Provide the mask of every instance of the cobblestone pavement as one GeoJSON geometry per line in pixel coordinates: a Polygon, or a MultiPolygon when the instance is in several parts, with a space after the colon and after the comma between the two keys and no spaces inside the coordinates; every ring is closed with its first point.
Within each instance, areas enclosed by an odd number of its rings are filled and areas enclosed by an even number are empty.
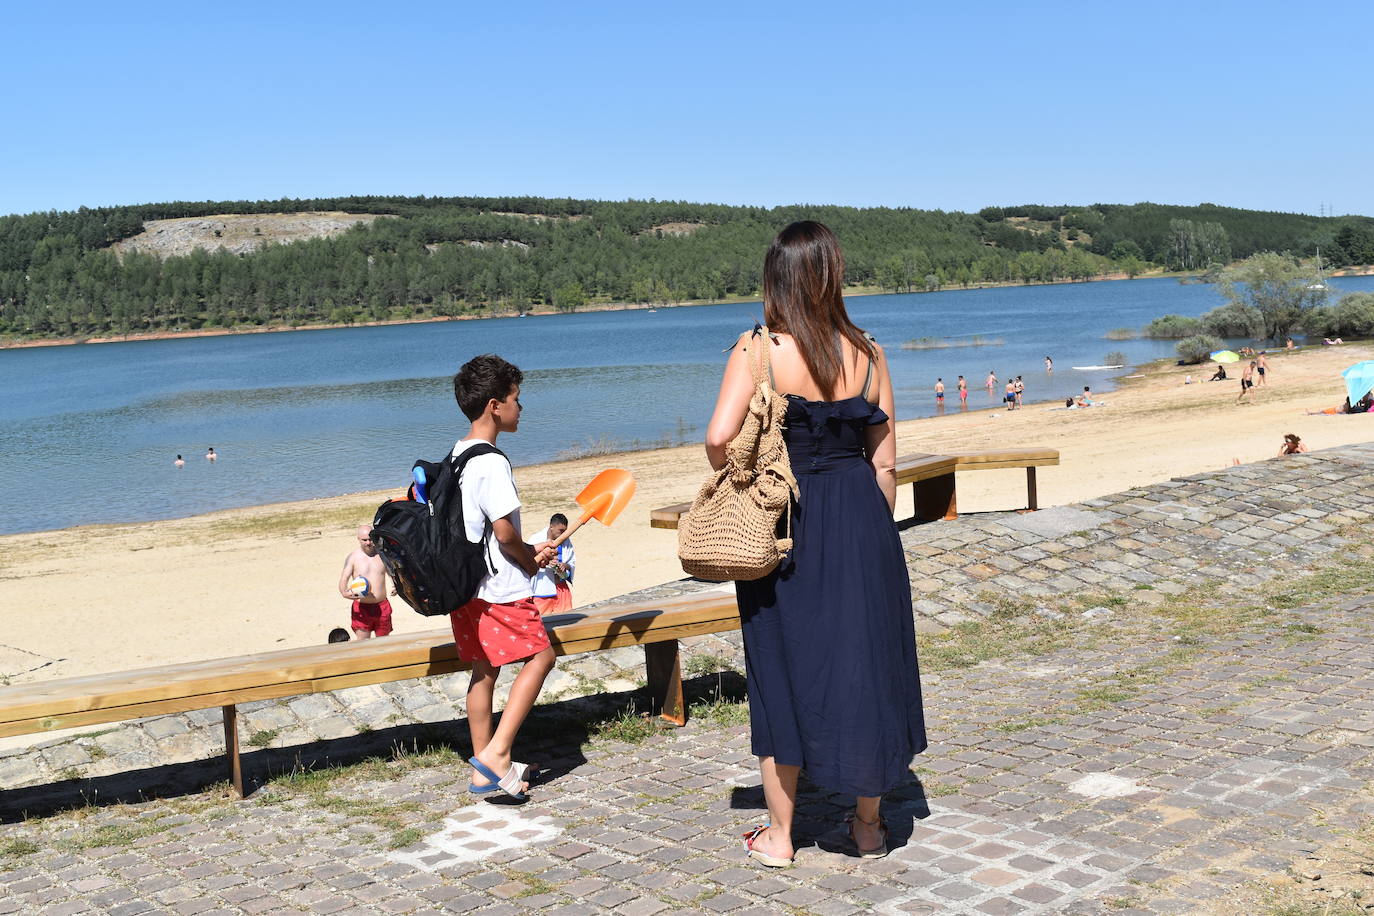
{"type": "MultiPolygon", "coordinates": [[[[218,712],[158,718],[0,758],[0,912],[263,912],[846,913],[1196,913],[1374,824],[1374,553],[1358,536],[1374,505],[1374,447],[1362,445],[1233,468],[1028,515],[979,515],[904,531],[921,628],[931,749],[915,761],[913,779],[884,802],[895,851],[882,861],[853,858],[839,825],[850,801],[802,785],[796,868],[764,871],[743,857],[736,837],[764,814],[740,706],[741,677],[705,672],[738,661],[738,636],[700,638],[686,649],[691,686],[702,703],[687,728],[643,736],[646,721],[629,712],[641,662],[632,650],[563,661],[553,699],[532,715],[519,751],[547,770],[531,802],[520,808],[476,801],[464,791],[462,676],[244,707],[244,732],[263,748],[244,757],[250,773],[279,774],[245,802],[229,799],[219,779],[218,712]],[[162,797],[116,805],[139,792],[162,797]]],[[[683,581],[661,591],[707,587],[683,581]]]]}

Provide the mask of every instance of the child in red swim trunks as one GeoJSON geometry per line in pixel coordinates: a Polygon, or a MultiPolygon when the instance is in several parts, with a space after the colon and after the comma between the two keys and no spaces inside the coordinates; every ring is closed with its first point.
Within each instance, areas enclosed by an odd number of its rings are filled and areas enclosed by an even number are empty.
{"type": "MultiPolygon", "coordinates": [[[[575,570],[576,560],[572,542],[570,538],[559,545],[552,561],[542,569],[532,582],[535,604],[543,615],[568,613],[573,609],[571,583],[575,570]]],[[[547,528],[534,536],[534,542],[553,541],[562,535],[568,527],[568,519],[563,513],[554,513],[547,528]]]]}
{"type": "Polygon", "coordinates": [[[356,533],[358,547],[349,554],[344,563],[338,586],[341,596],[352,601],[350,625],[357,639],[365,639],[374,636],[386,636],[392,632],[392,609],[387,598],[387,575],[385,566],[371,539],[371,525],[359,525],[356,533]],[[350,583],[359,578],[366,580],[366,590],[350,588],[350,583]]]}
{"type": "MultiPolygon", "coordinates": [[[[473,665],[467,700],[467,715],[474,753],[469,791],[477,795],[500,791],[523,801],[530,777],[529,766],[512,761],[513,740],[535,702],[555,659],[538,608],[533,604],[531,578],[549,561],[553,551],[524,543],[520,529],[520,503],[509,461],[499,453],[480,454],[467,462],[459,482],[468,540],[485,540],[491,569],[481,583],[475,598],[449,615],[459,656],[473,665]],[[524,661],[511,689],[498,726],[493,728],[492,701],[501,665],[524,661]]],[[[516,433],[521,412],[519,396],[523,375],[517,367],[495,355],[482,355],[467,362],[454,377],[455,398],[471,425],[470,433],[453,448],[455,458],[479,442],[494,443],[500,432],[516,433]]]]}

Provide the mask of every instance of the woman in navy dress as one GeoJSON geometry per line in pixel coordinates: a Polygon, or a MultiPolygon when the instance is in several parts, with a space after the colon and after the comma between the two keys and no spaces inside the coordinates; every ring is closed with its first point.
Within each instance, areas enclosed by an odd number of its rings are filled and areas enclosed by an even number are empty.
{"type": "Polygon", "coordinates": [[[793,551],[778,570],[763,579],[736,583],[745,651],[753,752],[758,756],[770,823],[744,835],[748,855],[768,866],[790,866],[794,852],[791,831],[799,772],[804,768],[815,785],[857,798],[849,829],[857,854],[868,858],[887,854],[887,831],[880,814],[881,796],[909,778],[910,760],[926,746],[908,574],[892,515],[896,485],[892,385],[882,349],[850,321],[841,294],[845,266],[837,238],[822,224],[805,220],[786,227],[771,244],[764,263],[764,312],[770,335],[742,335],[727,364],[706,440],[707,455],[714,468],[723,466],[726,444],[740,430],[753,389],[748,349],[768,345],[776,389],[789,400],[784,433],[800,495],[792,510],[793,551]]]}

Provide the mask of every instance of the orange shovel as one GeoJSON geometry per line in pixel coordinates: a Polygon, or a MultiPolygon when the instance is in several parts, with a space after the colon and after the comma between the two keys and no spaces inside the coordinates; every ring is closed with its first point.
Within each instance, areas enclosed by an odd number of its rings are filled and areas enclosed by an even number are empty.
{"type": "Polygon", "coordinates": [[[576,497],[576,501],[584,510],[582,516],[571,524],[563,534],[549,544],[555,549],[565,541],[587,521],[594,518],[609,526],[624,509],[635,493],[636,483],[631,473],[627,470],[614,468],[601,471],[576,497]]]}

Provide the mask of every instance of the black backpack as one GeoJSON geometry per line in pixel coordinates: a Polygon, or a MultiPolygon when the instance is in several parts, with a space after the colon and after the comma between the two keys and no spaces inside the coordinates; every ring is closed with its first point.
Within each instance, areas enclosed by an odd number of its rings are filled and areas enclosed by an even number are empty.
{"type": "Polygon", "coordinates": [[[409,498],[391,500],[381,505],[375,514],[371,538],[395,584],[397,593],[420,614],[428,616],[446,615],[472,600],[486,574],[495,571],[486,554],[486,537],[491,530],[490,521],[485,522],[482,541],[474,542],[467,539],[459,481],[465,465],[474,457],[492,453],[507,457],[491,443],[477,442],[455,458],[451,456],[438,463],[417,461],[414,466],[425,471],[427,502],[416,501],[413,486],[409,498]]]}

